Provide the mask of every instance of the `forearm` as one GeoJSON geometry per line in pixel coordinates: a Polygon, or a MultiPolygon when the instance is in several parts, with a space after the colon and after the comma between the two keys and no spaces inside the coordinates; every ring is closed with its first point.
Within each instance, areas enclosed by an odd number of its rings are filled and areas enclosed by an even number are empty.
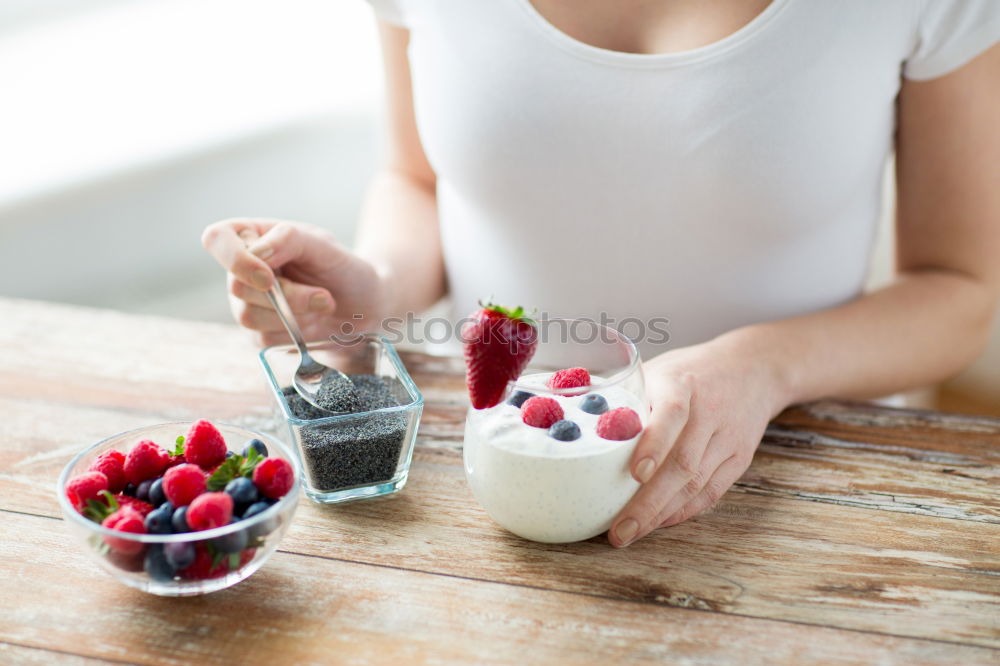
{"type": "Polygon", "coordinates": [[[735,350],[752,359],[777,389],[776,411],[789,404],[826,397],[871,398],[936,382],[957,372],[976,357],[986,343],[997,302],[996,291],[986,283],[953,271],[924,270],[904,273],[895,284],[844,305],[810,315],[745,327],[720,336],[710,344],[735,350]]]}
{"type": "Polygon", "coordinates": [[[366,194],[356,244],[357,253],[374,264],[378,270],[383,287],[378,309],[382,316],[404,316],[409,312],[419,312],[431,306],[445,294],[446,284],[437,215],[436,198],[433,186],[398,170],[385,168],[375,177],[366,194]]]}

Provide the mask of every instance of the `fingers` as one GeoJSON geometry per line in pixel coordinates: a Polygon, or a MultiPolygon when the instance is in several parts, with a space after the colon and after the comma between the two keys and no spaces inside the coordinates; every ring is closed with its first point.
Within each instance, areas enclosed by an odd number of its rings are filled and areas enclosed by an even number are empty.
{"type": "Polygon", "coordinates": [[[340,263],[348,258],[349,253],[336,243],[334,237],[322,229],[290,222],[277,222],[258,237],[248,241],[248,251],[274,269],[293,262],[301,269],[310,273],[325,271],[336,271],[340,263]]]}
{"type": "Polygon", "coordinates": [[[703,485],[702,459],[712,433],[694,421],[688,421],[672,448],[671,453],[651,479],[642,485],[616,519],[609,531],[609,539],[614,546],[622,547],[643,536],[656,527],[663,508],[670,499],[690,485],[699,487],[703,485]]]}
{"type": "Polygon", "coordinates": [[[724,494],[742,475],[746,471],[748,464],[738,456],[734,455],[725,460],[715,471],[702,490],[679,509],[668,516],[661,522],[660,527],[669,527],[683,522],[716,504],[724,494]]]}
{"type": "MultiPolygon", "coordinates": [[[[332,313],[335,308],[335,302],[330,293],[326,289],[303,284],[280,276],[279,281],[286,298],[293,312],[298,316],[302,313],[332,313]]],[[[238,280],[230,274],[228,278],[229,294],[251,305],[268,309],[273,309],[266,293],[249,286],[238,280]]]]}
{"type": "MultiPolygon", "coordinates": [[[[724,435],[716,432],[708,442],[701,460],[698,473],[692,475],[689,479],[676,493],[668,497],[652,522],[650,530],[654,529],[688,503],[703,493],[716,494],[717,487],[710,487],[712,479],[717,471],[727,460],[733,456],[732,448],[728,446],[724,435]]],[[[728,486],[717,493],[716,501],[728,486]]],[[[672,462],[668,459],[668,465],[672,462]]]]}
{"type": "Polygon", "coordinates": [[[662,385],[656,387],[656,397],[649,420],[632,457],[630,466],[633,477],[640,483],[645,483],[650,480],[665,460],[688,421],[692,392],[692,378],[686,374],[681,376],[668,376],[662,385]]]}
{"type": "Polygon", "coordinates": [[[206,228],[202,236],[202,244],[217,261],[240,281],[257,289],[265,290],[270,287],[274,272],[267,263],[247,250],[245,242],[240,234],[257,235],[264,233],[275,225],[274,221],[245,219],[230,219],[215,223],[206,228]]]}

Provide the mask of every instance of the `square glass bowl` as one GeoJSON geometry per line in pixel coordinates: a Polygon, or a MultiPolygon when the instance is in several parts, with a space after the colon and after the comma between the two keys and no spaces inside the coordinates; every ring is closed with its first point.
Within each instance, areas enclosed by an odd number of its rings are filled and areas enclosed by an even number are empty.
{"type": "Polygon", "coordinates": [[[355,380],[355,385],[368,387],[365,394],[377,397],[374,408],[368,411],[339,415],[323,416],[301,399],[292,386],[292,379],[299,363],[299,353],[293,345],[272,346],[262,350],[259,356],[275,407],[275,418],[286,428],[304,470],[303,487],[307,496],[319,503],[335,503],[386,495],[400,490],[406,483],[423,405],[423,398],[392,345],[382,336],[367,332],[347,341],[324,341],[307,343],[307,349],[317,361],[338,369],[354,378],[359,375],[368,376],[363,380],[355,380]],[[398,403],[386,407],[387,402],[398,403]]]}

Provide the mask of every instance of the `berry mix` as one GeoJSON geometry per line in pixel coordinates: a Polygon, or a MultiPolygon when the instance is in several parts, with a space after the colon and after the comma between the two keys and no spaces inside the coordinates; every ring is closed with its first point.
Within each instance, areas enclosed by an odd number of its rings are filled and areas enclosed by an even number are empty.
{"type": "MultiPolygon", "coordinates": [[[[578,424],[571,420],[565,419],[563,410],[558,401],[550,397],[538,396],[526,391],[517,391],[506,401],[511,405],[520,409],[522,421],[529,426],[548,429],[549,436],[561,441],[572,441],[581,437],[581,430],[578,424]]],[[[599,416],[595,429],[599,437],[610,440],[629,440],[643,430],[640,417],[633,409],[624,406],[611,409],[605,397],[599,394],[592,393],[584,396],[579,406],[582,411],[599,416]]],[[[589,372],[583,368],[577,367],[556,371],[546,382],[547,388],[560,390],[582,388],[579,392],[568,391],[563,395],[576,396],[585,393],[591,382],[589,372]]]]}
{"type": "MultiPolygon", "coordinates": [[[[261,513],[287,494],[294,485],[294,468],[285,458],[269,457],[265,444],[256,438],[248,441],[240,454],[229,451],[223,436],[211,422],[201,419],[192,425],[186,436],[177,437],[173,450],[168,451],[150,440],[138,441],[126,455],[113,449],[100,454],[85,472],[67,481],[65,492],[71,504],[83,515],[106,528],[134,534],[194,533],[240,522],[261,513]]],[[[272,519],[214,539],[156,544],[146,544],[125,538],[105,536],[101,548],[118,567],[131,571],[144,571],[156,581],[199,580],[220,577],[249,563],[264,538],[278,526],[272,519]]]]}

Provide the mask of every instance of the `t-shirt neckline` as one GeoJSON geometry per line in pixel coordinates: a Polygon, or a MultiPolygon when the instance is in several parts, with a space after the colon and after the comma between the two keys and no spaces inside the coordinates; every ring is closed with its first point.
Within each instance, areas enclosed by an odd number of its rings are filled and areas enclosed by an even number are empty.
{"type": "Polygon", "coordinates": [[[531,0],[511,0],[519,5],[530,22],[561,49],[589,60],[606,64],[641,68],[645,67],[666,68],[691,64],[713,58],[730,51],[745,43],[764,29],[791,0],[771,0],[769,5],[742,27],[719,40],[703,46],[683,51],[649,54],[618,51],[591,45],[572,37],[554,25],[536,9],[531,0]]]}

